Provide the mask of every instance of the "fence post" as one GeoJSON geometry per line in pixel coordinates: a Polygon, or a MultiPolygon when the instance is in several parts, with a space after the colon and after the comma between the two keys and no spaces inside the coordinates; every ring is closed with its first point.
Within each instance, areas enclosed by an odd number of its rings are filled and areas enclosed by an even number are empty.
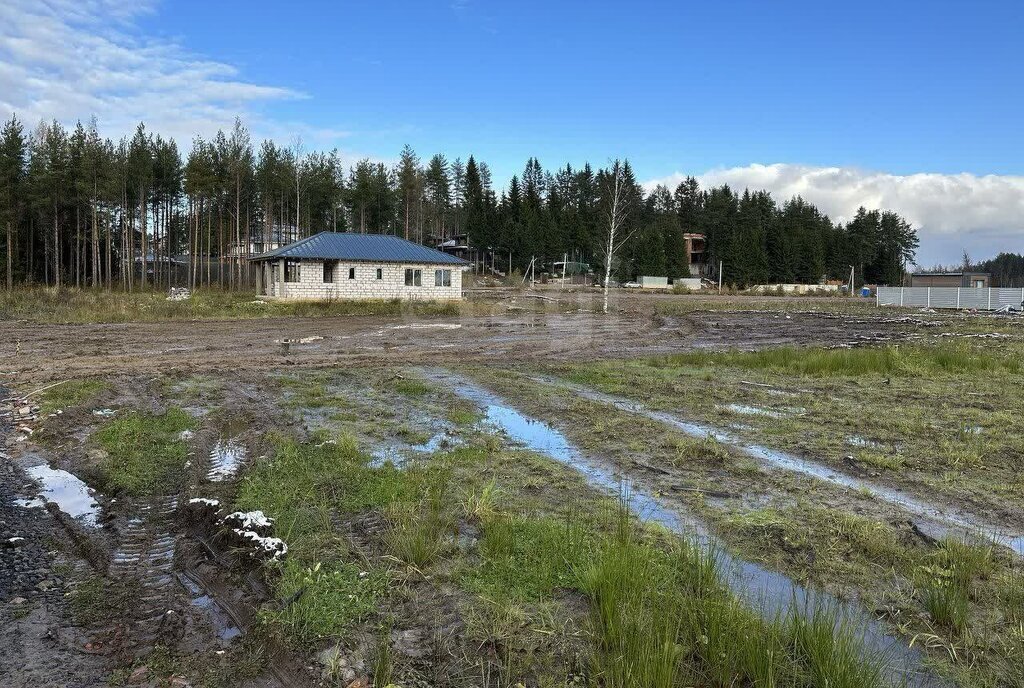
{"type": "Polygon", "coordinates": [[[957,287],[957,296],[956,307],[959,311],[960,308],[961,300],[961,288],[957,287]]]}
{"type": "Polygon", "coordinates": [[[926,307],[930,308],[930,305],[931,287],[927,287],[927,305],[926,307]]]}
{"type": "Polygon", "coordinates": [[[903,307],[904,303],[904,293],[905,287],[900,286],[900,306],[903,307]]]}
{"type": "Polygon", "coordinates": [[[988,310],[992,310],[992,288],[988,288],[988,310]]]}

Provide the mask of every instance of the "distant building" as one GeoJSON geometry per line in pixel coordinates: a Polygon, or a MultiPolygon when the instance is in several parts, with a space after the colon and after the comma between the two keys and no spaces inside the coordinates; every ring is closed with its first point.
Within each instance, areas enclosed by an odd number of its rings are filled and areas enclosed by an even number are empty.
{"type": "Polygon", "coordinates": [[[322,232],[251,258],[256,267],[258,292],[263,295],[289,299],[462,299],[462,272],[469,264],[461,258],[390,235],[322,232]]]}
{"type": "Polygon", "coordinates": [[[918,272],[910,275],[910,287],[944,287],[985,288],[990,287],[991,277],[990,273],[976,272],[944,272],[940,273],[918,272]]]}
{"type": "Polygon", "coordinates": [[[707,276],[706,240],[705,235],[698,233],[684,233],[683,237],[685,245],[685,253],[689,268],[689,276],[696,277],[707,276]]]}
{"type": "Polygon", "coordinates": [[[300,235],[299,229],[293,225],[285,225],[275,224],[268,229],[262,226],[253,226],[249,231],[249,236],[240,243],[232,241],[227,248],[225,255],[232,258],[250,258],[280,248],[297,240],[300,235]]]}

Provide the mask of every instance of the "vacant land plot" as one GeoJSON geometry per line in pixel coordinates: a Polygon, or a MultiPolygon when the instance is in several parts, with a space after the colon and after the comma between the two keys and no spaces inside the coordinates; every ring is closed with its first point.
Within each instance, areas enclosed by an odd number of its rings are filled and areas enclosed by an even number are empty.
{"type": "Polygon", "coordinates": [[[1024,686],[1024,485],[1020,471],[1024,328],[1020,319],[871,310],[839,300],[744,300],[629,297],[608,317],[593,312],[587,297],[564,295],[554,302],[508,294],[458,313],[418,312],[138,323],[2,323],[4,456],[0,487],[4,543],[0,674],[9,685],[188,682],[194,685],[491,686],[1024,686]]]}

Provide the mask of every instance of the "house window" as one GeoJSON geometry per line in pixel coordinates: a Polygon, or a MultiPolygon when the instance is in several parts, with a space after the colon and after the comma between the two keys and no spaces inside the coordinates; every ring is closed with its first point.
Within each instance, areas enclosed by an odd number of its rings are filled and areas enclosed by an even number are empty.
{"type": "Polygon", "coordinates": [[[338,261],[325,261],[323,265],[323,283],[329,283],[334,282],[335,269],[338,261]]]}
{"type": "Polygon", "coordinates": [[[976,288],[984,288],[985,286],[985,281],[982,279],[975,279],[974,282],[973,286],[976,288]]]}
{"type": "Polygon", "coordinates": [[[297,260],[286,260],[284,263],[284,282],[300,282],[300,262],[297,260]]]}
{"type": "Polygon", "coordinates": [[[353,281],[356,277],[356,271],[355,267],[350,267],[349,270],[348,275],[348,279],[353,281]]]}
{"type": "Polygon", "coordinates": [[[376,271],[376,279],[378,280],[382,280],[383,278],[383,272],[382,268],[377,268],[376,271]]]}
{"type": "Polygon", "coordinates": [[[405,273],[405,286],[422,286],[422,271],[419,269],[406,268],[405,273]]]}
{"type": "Polygon", "coordinates": [[[451,287],[451,269],[439,269],[435,271],[435,287],[451,287]]]}

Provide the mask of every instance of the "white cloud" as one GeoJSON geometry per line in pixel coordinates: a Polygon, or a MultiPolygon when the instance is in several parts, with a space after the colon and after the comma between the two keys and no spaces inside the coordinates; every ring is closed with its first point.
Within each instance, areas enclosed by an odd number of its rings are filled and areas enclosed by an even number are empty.
{"type": "MultiPolygon", "coordinates": [[[[0,3],[0,117],[6,118],[14,113],[31,127],[40,120],[56,119],[67,124],[96,115],[106,135],[129,133],[139,121],[145,121],[149,129],[187,144],[195,134],[212,135],[218,128],[229,128],[235,116],[243,116],[259,131],[264,124],[253,109],[258,103],[303,96],[289,89],[244,81],[235,66],[193,54],[172,41],[143,36],[133,20],[154,10],[153,0],[6,0],[0,3]]],[[[315,139],[318,132],[310,131],[306,134],[315,139]]]]}
{"type": "MultiPolygon", "coordinates": [[[[823,167],[778,163],[769,165],[756,164],[740,167],[714,169],[697,176],[703,188],[727,184],[740,191],[745,188],[769,190],[779,204],[798,194],[837,221],[844,221],[853,216],[859,206],[893,210],[901,214],[917,228],[921,242],[918,258],[920,264],[957,263],[964,249],[977,259],[990,257],[1001,251],[1021,252],[1024,248],[1024,177],[1016,176],[923,173],[899,175],[848,168],[823,167]]],[[[660,183],[674,188],[686,175],[676,173],[663,178],[651,180],[644,185],[649,189],[660,183]]]]}

